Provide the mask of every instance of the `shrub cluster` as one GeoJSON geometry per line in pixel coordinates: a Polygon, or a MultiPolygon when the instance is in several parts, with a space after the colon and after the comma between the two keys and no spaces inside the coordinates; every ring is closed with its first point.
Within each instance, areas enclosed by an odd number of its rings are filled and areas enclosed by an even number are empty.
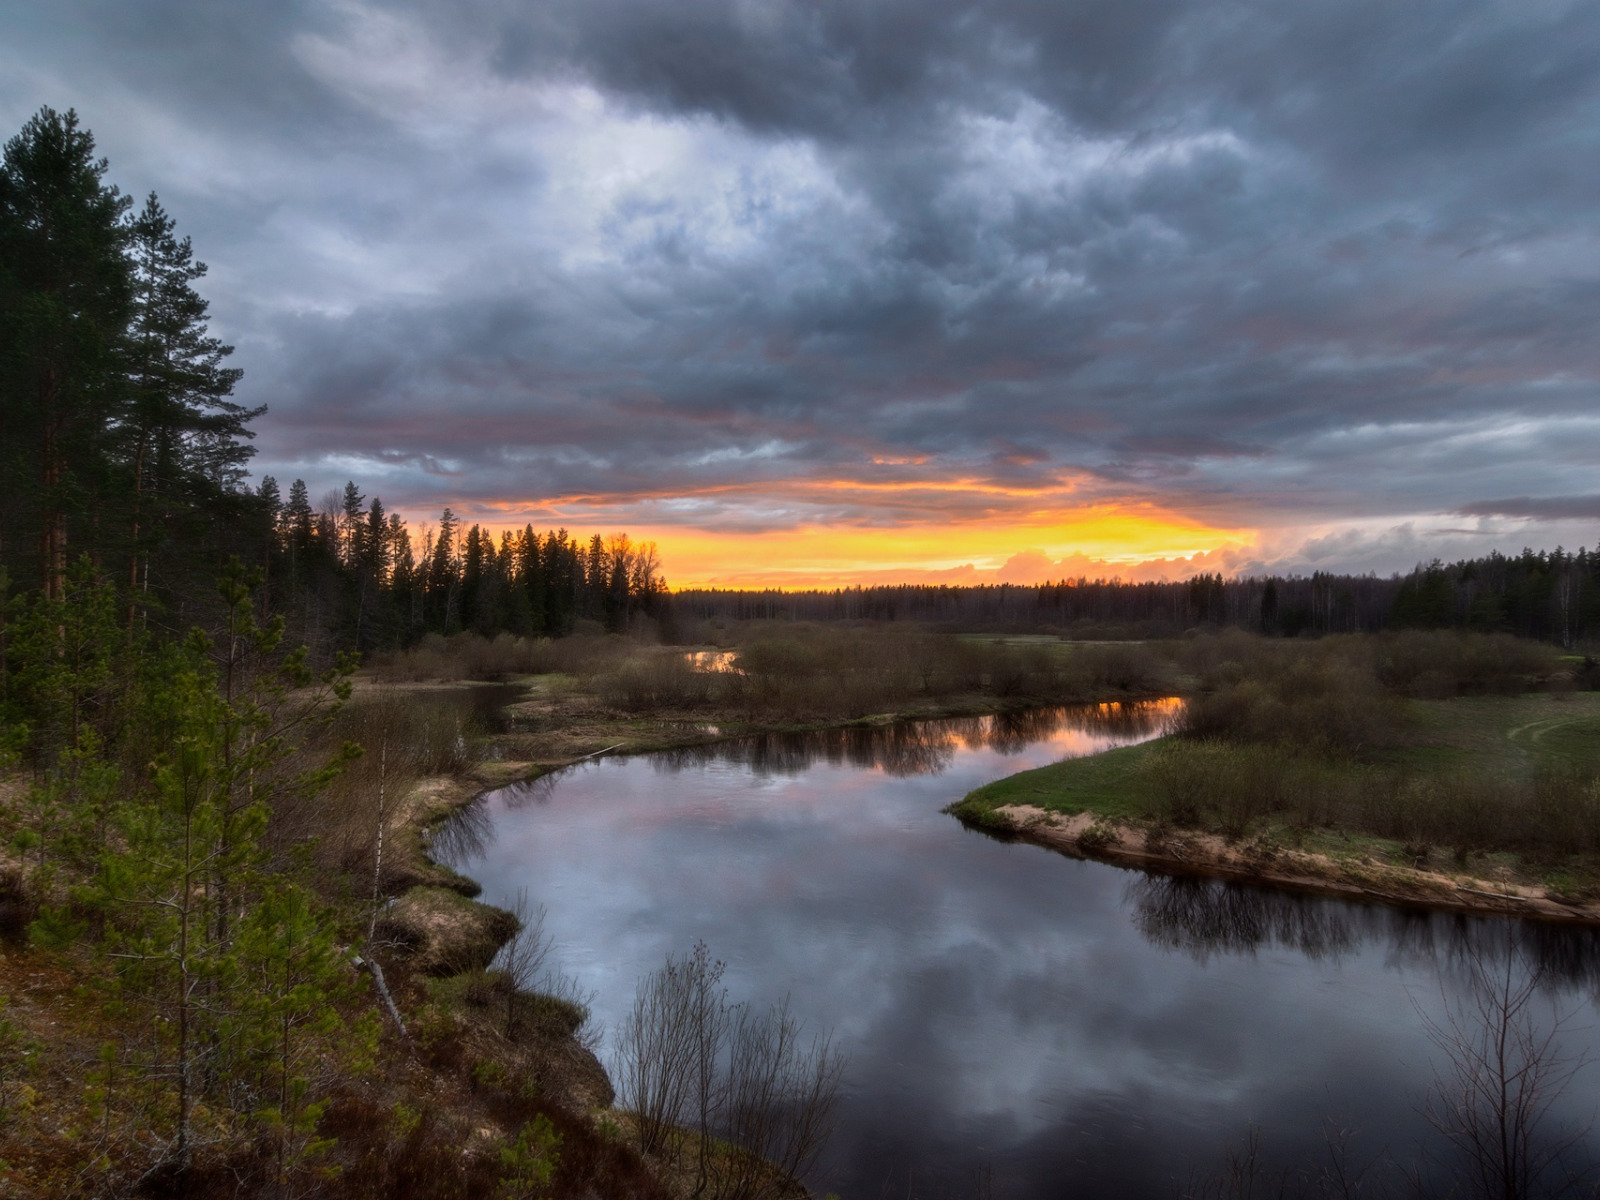
{"type": "Polygon", "coordinates": [[[1165,825],[1214,828],[1233,838],[1244,836],[1256,820],[1271,816],[1300,828],[1345,829],[1395,839],[1420,858],[1434,847],[1453,847],[1461,854],[1503,849],[1546,861],[1600,852],[1600,780],[1573,769],[1548,769],[1527,777],[1467,771],[1423,774],[1394,765],[1353,763],[1266,745],[1189,738],[1172,740],[1151,752],[1141,764],[1137,787],[1148,815],[1165,825]]]}
{"type": "Polygon", "coordinates": [[[1152,695],[1172,688],[1171,670],[1159,654],[1142,645],[1074,646],[1056,642],[1014,644],[999,640],[971,640],[899,626],[846,628],[789,624],[755,631],[739,647],[728,670],[699,671],[681,654],[664,651],[626,661],[597,680],[597,692],[608,705],[631,713],[718,707],[771,720],[847,719],[903,708],[910,702],[947,703],[965,697],[989,697],[1024,703],[1060,703],[1116,695],[1152,695]]]}
{"type": "Polygon", "coordinates": [[[1186,714],[1185,733],[1199,737],[1318,748],[1359,755],[1394,743],[1408,731],[1407,698],[1439,699],[1472,694],[1520,692],[1562,682],[1561,663],[1553,648],[1501,635],[1415,631],[1366,636],[1339,636],[1310,641],[1268,640],[1234,631],[1181,644],[1177,661],[1199,684],[1186,714]]]}
{"type": "Polygon", "coordinates": [[[594,622],[586,623],[594,627],[561,639],[522,637],[503,632],[490,639],[473,632],[446,636],[430,632],[412,648],[375,655],[370,664],[375,677],[385,683],[470,680],[496,681],[522,675],[559,674],[584,677],[596,675],[619,664],[638,649],[639,644],[619,636],[606,636],[594,622]]]}

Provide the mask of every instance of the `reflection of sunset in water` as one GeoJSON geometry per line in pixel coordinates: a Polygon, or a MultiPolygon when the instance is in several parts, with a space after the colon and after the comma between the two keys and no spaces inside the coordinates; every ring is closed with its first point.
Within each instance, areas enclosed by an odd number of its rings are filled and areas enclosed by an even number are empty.
{"type": "MultiPolygon", "coordinates": [[[[1430,1132],[1415,1103],[1431,1080],[1422,1006],[1461,986],[1450,965],[1493,923],[1205,883],[1168,882],[972,832],[942,810],[974,788],[1019,770],[1150,738],[1167,729],[1182,705],[1167,698],[747,739],[670,754],[599,760],[486,796],[439,832],[433,847],[498,901],[522,888],[546,908],[563,967],[595,994],[595,1015],[613,1031],[625,1021],[639,977],[702,939],[726,966],[730,998],[760,1004],[789,998],[793,1012],[851,1056],[837,1133],[812,1183],[815,1194],[884,1195],[968,1195],[977,1172],[992,1166],[996,1200],[1053,1200],[1062,1195],[1169,1198],[1186,1162],[1211,1162],[1220,1143],[1259,1123],[1271,1151],[1289,1163],[1323,1154],[1322,1126],[1332,1113],[1409,1146],[1430,1132]]],[[[1600,980],[1595,932],[1535,929],[1526,954],[1575,1002],[1600,980]]],[[[1600,1056],[1600,1033],[1582,1031],[1570,1048],[1600,1056]]]]}
{"type": "Polygon", "coordinates": [[[684,658],[689,667],[696,671],[715,673],[732,671],[738,655],[737,650],[704,650],[684,652],[684,658]]]}
{"type": "Polygon", "coordinates": [[[824,730],[769,734],[659,753],[652,758],[665,769],[681,769],[716,762],[744,763],[760,774],[801,772],[820,762],[867,768],[896,776],[938,774],[948,767],[957,749],[1013,755],[1028,750],[1032,758],[1045,761],[1082,756],[1167,733],[1184,702],[1176,696],[1154,700],[1064,706],[969,717],[848,726],[824,730]]]}

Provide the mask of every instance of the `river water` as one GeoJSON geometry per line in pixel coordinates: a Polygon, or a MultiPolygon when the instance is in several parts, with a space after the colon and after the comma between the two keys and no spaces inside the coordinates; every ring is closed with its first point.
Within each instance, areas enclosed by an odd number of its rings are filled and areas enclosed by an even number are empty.
{"type": "MultiPolygon", "coordinates": [[[[1330,1128],[1352,1130],[1346,1162],[1450,1156],[1421,1111],[1435,1077],[1454,1078],[1427,1021],[1469,1035],[1473,981],[1506,965],[1541,972],[1533,1019],[1565,1018],[1561,1056],[1599,1055],[1600,946],[1593,932],[1439,915],[1155,875],[1079,860],[968,830],[940,810],[979,784],[1027,768],[1157,736],[1176,712],[1174,700],[757,739],[678,753],[603,759],[484,796],[435,839],[435,853],[481,882],[490,903],[523,889],[546,908],[563,969],[594,993],[595,1016],[617,1030],[641,975],[701,940],[723,961],[731,998],[762,1004],[788,996],[794,1011],[850,1055],[836,1133],[808,1182],[849,1199],[887,1197],[1164,1196],[1193,1176],[1213,1177],[1254,1127],[1270,1164],[1307,1171],[1328,1161],[1330,1128]]],[[[1550,1113],[1548,1131],[1592,1117],[1600,1091],[1600,1061],[1577,1075],[1550,1113]]]]}

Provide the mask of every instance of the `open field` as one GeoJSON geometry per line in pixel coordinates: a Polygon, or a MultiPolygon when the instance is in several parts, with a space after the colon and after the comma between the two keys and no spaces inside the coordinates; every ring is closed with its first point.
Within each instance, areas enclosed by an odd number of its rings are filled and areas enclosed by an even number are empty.
{"type": "Polygon", "coordinates": [[[951,810],[967,823],[1103,856],[1203,868],[1209,860],[1219,872],[1466,907],[1503,905],[1506,892],[1528,897],[1511,903],[1524,910],[1592,919],[1600,914],[1600,693],[1554,693],[1404,701],[1397,710],[1398,736],[1359,755],[1333,749],[1174,735],[1145,744],[1023,772],[976,790],[951,810]]]}
{"type": "MultiPolygon", "coordinates": [[[[1409,709],[1417,724],[1414,742],[1384,750],[1374,756],[1377,763],[1420,773],[1439,770],[1489,772],[1499,775],[1531,777],[1541,768],[1571,767],[1600,772],[1600,693],[1576,693],[1568,695],[1535,694],[1513,697],[1463,697],[1442,701],[1413,701],[1409,709]]],[[[1167,744],[1165,739],[1085,758],[1070,760],[1005,778],[973,792],[967,800],[987,808],[1023,802],[1061,813],[1091,812],[1116,817],[1145,815],[1150,799],[1144,765],[1167,744]]],[[[1364,765],[1348,762],[1345,769],[1358,772],[1364,765]]]]}
{"type": "Polygon", "coordinates": [[[1482,900],[1588,920],[1600,913],[1600,696],[1575,690],[1588,667],[1543,646],[1502,636],[1418,632],[1299,641],[1227,633],[1163,644],[1189,700],[1179,730],[1153,743],[1026,773],[980,788],[952,809],[963,821],[1085,853],[1460,907],[1483,907],[1482,900]]]}

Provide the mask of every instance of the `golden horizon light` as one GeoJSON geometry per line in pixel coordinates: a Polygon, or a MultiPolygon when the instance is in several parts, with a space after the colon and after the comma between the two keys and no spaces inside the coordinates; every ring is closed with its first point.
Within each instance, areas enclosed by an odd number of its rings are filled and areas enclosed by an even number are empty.
{"type": "Polygon", "coordinates": [[[801,522],[790,527],[743,530],[658,522],[641,523],[577,512],[554,513],[546,504],[519,505],[510,501],[462,518],[501,531],[531,522],[537,531],[563,526],[575,533],[626,533],[635,541],[655,541],[666,581],[673,591],[703,588],[806,590],[894,583],[1035,583],[1064,578],[1174,578],[1211,568],[1211,557],[1252,547],[1260,540],[1257,529],[1214,526],[1150,504],[1107,503],[1030,514],[1022,519],[1012,515],[945,520],[904,520],[891,524],[801,522]]]}

